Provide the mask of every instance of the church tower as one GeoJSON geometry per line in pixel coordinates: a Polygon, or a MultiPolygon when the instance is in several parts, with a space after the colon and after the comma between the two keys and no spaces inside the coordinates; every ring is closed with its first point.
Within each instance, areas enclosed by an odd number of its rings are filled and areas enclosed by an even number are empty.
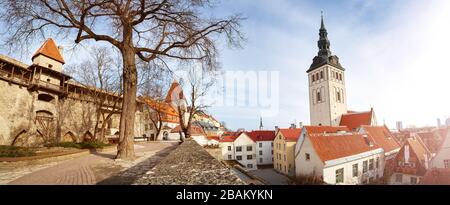
{"type": "Polygon", "coordinates": [[[318,55],[314,57],[313,62],[307,72],[309,81],[310,115],[310,121],[311,125],[338,126],[342,115],[347,113],[345,79],[345,69],[340,65],[338,57],[331,54],[330,47],[330,42],[328,39],[328,34],[324,24],[323,15],[321,16],[321,25],[319,35],[320,37],[318,43],[319,50],[318,55]]]}

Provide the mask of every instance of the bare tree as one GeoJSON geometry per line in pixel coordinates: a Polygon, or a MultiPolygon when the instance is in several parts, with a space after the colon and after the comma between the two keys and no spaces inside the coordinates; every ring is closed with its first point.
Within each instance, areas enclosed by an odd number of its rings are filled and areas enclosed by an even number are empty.
{"type": "Polygon", "coordinates": [[[211,0],[70,0],[37,0],[33,1],[25,0],[5,0],[0,3],[2,8],[0,18],[6,26],[6,40],[5,45],[11,46],[28,45],[31,40],[38,36],[53,35],[59,34],[73,39],[76,44],[88,40],[102,41],[111,44],[119,50],[122,58],[123,66],[123,99],[120,126],[120,132],[117,158],[131,159],[135,157],[133,135],[135,119],[138,74],[136,66],[136,56],[146,62],[164,62],[169,59],[176,59],[181,61],[192,60],[201,62],[206,66],[212,68],[217,66],[217,49],[215,44],[217,37],[224,36],[229,44],[233,46],[239,46],[242,36],[239,30],[239,23],[242,19],[239,15],[235,15],[220,19],[212,17],[206,17],[200,10],[205,7],[214,6],[211,0]]]}
{"type": "Polygon", "coordinates": [[[95,116],[94,135],[94,139],[99,141],[106,142],[106,127],[107,123],[112,117],[113,115],[118,113],[119,109],[121,90],[121,83],[120,72],[118,72],[118,65],[115,63],[113,55],[107,47],[93,47],[90,53],[90,57],[85,61],[78,64],[74,64],[68,67],[68,71],[73,74],[76,79],[86,87],[87,92],[85,93],[89,99],[95,106],[95,116]]]}
{"type": "MultiPolygon", "coordinates": [[[[214,71],[204,70],[197,67],[192,67],[187,70],[187,75],[183,82],[186,83],[187,89],[188,87],[189,95],[185,103],[183,99],[178,99],[173,101],[176,105],[178,111],[181,130],[185,138],[191,138],[191,132],[190,134],[193,118],[194,116],[203,112],[210,106],[205,104],[203,99],[214,85],[216,81],[216,75],[214,71]]],[[[175,92],[172,97],[176,99],[178,94],[178,93],[182,91],[175,92]]]]}

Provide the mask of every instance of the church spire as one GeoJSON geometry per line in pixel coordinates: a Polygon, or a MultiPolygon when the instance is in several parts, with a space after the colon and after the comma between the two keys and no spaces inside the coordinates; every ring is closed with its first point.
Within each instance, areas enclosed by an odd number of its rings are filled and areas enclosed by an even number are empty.
{"type": "Polygon", "coordinates": [[[323,12],[322,10],[321,19],[321,26],[319,35],[320,37],[318,43],[319,51],[318,56],[327,58],[330,56],[331,56],[330,46],[330,42],[328,39],[328,35],[327,31],[325,27],[323,16],[323,12]]]}
{"type": "Polygon", "coordinates": [[[263,126],[262,117],[260,117],[260,128],[259,126],[260,130],[263,130],[263,126]]]}

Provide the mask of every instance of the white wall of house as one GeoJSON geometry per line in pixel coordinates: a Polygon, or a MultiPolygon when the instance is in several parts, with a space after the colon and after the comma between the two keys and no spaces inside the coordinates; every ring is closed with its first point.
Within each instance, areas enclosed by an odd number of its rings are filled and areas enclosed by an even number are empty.
{"type": "Polygon", "coordinates": [[[449,133],[446,137],[442,145],[440,150],[436,153],[436,156],[432,159],[431,163],[431,167],[434,168],[450,168],[450,131],[449,133]]]}
{"type": "Polygon", "coordinates": [[[234,143],[232,142],[221,142],[220,141],[219,146],[221,149],[222,156],[222,160],[235,160],[235,152],[234,143]]]}
{"type": "Polygon", "coordinates": [[[314,149],[312,144],[309,138],[305,138],[303,132],[296,144],[295,157],[295,172],[296,177],[307,176],[319,176],[317,177],[323,176],[323,172],[324,164],[319,157],[314,149]],[[307,160],[307,154],[310,157],[307,160]]]}
{"type": "Polygon", "coordinates": [[[273,141],[257,141],[256,144],[256,151],[257,161],[257,165],[268,165],[273,164],[273,141]]]}
{"type": "Polygon", "coordinates": [[[381,148],[376,150],[356,155],[334,160],[332,160],[325,162],[325,167],[323,171],[323,177],[324,181],[328,184],[343,184],[348,185],[363,184],[367,184],[383,177],[384,167],[384,153],[381,148]],[[341,170],[343,169],[343,182],[337,183],[336,178],[337,174],[337,170],[341,170]],[[357,172],[353,173],[353,167],[354,165],[358,167],[357,172]],[[367,162],[367,169],[368,170],[364,171],[364,162],[367,162]],[[370,163],[371,160],[373,160],[373,167],[371,170],[370,163]],[[377,165],[377,157],[378,159],[378,168],[377,165]]]}
{"type": "Polygon", "coordinates": [[[316,152],[309,138],[301,135],[297,144],[299,144],[296,148],[295,161],[296,175],[297,177],[306,176],[312,176],[323,177],[324,182],[328,184],[362,184],[369,183],[369,180],[375,180],[383,177],[384,168],[385,164],[384,159],[384,152],[382,148],[363,153],[338,159],[323,162],[316,152]],[[343,169],[343,182],[336,183],[336,171],[342,169],[343,169]],[[355,175],[353,175],[353,164],[358,167],[355,175]],[[367,171],[364,172],[364,168],[363,167],[364,161],[367,161],[367,171]],[[373,160],[373,169],[370,169],[370,160],[373,160]],[[377,158],[378,160],[378,167],[377,164],[377,158]]]}
{"type": "Polygon", "coordinates": [[[251,170],[257,169],[256,143],[253,140],[244,133],[242,133],[234,142],[235,156],[237,161],[242,165],[248,169],[251,170]]]}
{"type": "Polygon", "coordinates": [[[421,176],[412,175],[401,173],[393,173],[390,177],[388,181],[388,184],[393,185],[413,185],[414,179],[416,180],[416,184],[418,184],[422,178],[421,176]]]}

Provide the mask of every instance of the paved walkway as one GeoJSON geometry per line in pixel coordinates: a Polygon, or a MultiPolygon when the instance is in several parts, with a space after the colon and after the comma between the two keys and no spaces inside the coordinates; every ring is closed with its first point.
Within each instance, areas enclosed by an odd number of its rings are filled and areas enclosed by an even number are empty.
{"type": "Polygon", "coordinates": [[[287,177],[281,174],[276,172],[273,168],[264,168],[266,169],[261,169],[250,171],[250,173],[255,175],[258,177],[259,177],[268,183],[268,185],[287,185],[292,184],[291,180],[287,177]]]}
{"type": "MultiPolygon", "coordinates": [[[[55,184],[62,185],[91,185],[99,183],[102,184],[131,184],[136,176],[120,177],[115,176],[124,173],[129,173],[129,170],[138,170],[143,169],[139,172],[146,172],[158,163],[164,156],[169,154],[175,148],[178,143],[164,142],[149,142],[147,143],[140,143],[135,145],[136,156],[138,157],[135,161],[131,162],[130,161],[114,160],[116,150],[104,153],[92,153],[88,155],[77,157],[59,162],[54,162],[38,165],[33,165],[29,168],[20,167],[15,170],[8,171],[11,176],[12,181],[7,181],[7,179],[3,179],[3,183],[17,185],[40,184],[51,185],[55,184]],[[16,177],[22,173],[24,176],[16,177]],[[104,183],[105,181],[111,183],[104,183]]],[[[140,173],[136,171],[133,174],[137,175],[140,173]]]]}

